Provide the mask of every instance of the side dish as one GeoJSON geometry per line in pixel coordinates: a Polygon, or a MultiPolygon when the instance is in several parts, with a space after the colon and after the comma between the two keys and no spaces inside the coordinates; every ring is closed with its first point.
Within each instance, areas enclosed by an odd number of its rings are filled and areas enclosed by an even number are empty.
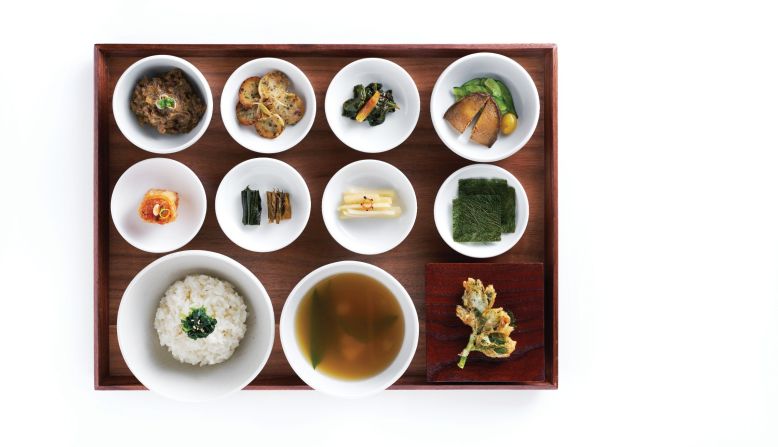
{"type": "Polygon", "coordinates": [[[402,213],[401,207],[395,205],[394,202],[396,194],[394,190],[377,190],[351,189],[343,193],[343,198],[342,203],[338,208],[340,219],[381,217],[388,218],[399,217],[402,213]]]}
{"type": "Polygon", "coordinates": [[[154,320],[154,326],[158,334],[160,344],[168,349],[174,358],[183,363],[202,366],[222,363],[231,357],[245,335],[246,329],[247,308],[243,299],[229,282],[213,277],[201,274],[187,276],[171,285],[161,299],[154,320]]]}
{"type": "Polygon", "coordinates": [[[458,87],[453,87],[453,92],[456,102],[445,112],[444,117],[459,133],[463,133],[470,124],[475,122],[470,139],[479,144],[490,147],[495,143],[501,131],[503,135],[510,135],[516,128],[518,119],[510,90],[501,81],[491,78],[475,78],[458,87]]]}
{"type": "Polygon", "coordinates": [[[241,125],[252,126],[261,137],[272,139],[278,137],[284,130],[286,126],[294,125],[300,121],[305,113],[305,104],[303,98],[288,90],[291,83],[287,75],[280,71],[274,70],[261,77],[256,76],[245,79],[240,87],[236,107],[237,119],[241,125]]]}
{"type": "Polygon", "coordinates": [[[243,225],[260,225],[261,203],[261,197],[259,191],[253,190],[246,186],[246,188],[241,191],[242,215],[242,221],[243,225]]]}
{"type": "Polygon", "coordinates": [[[130,103],[130,109],[137,118],[141,125],[149,125],[153,127],[161,134],[186,134],[196,127],[206,110],[206,106],[203,100],[194,90],[181,69],[174,69],[164,73],[161,77],[144,78],[138,82],[134,89],[130,103]]]}
{"type": "Polygon", "coordinates": [[[299,304],[295,317],[295,329],[301,349],[313,368],[333,377],[349,380],[358,380],[374,376],[388,367],[398,354],[403,342],[405,328],[400,306],[394,295],[379,281],[369,276],[356,273],[340,273],[324,279],[309,290],[299,304]]]}
{"type": "Polygon", "coordinates": [[[493,242],[501,240],[501,234],[516,232],[516,193],[514,188],[508,185],[506,179],[468,178],[459,180],[458,191],[458,197],[453,200],[452,214],[453,228],[453,239],[457,242],[493,242]]]}
{"type": "Polygon", "coordinates": [[[360,84],[354,86],[353,94],[353,98],[346,100],[343,105],[342,115],[360,122],[367,121],[370,126],[376,126],[384,123],[387,113],[392,113],[400,108],[393,99],[392,90],[382,91],[382,84],[373,82],[366,87],[360,84]]]}
{"type": "Polygon", "coordinates": [[[463,282],[464,291],[462,298],[463,305],[456,305],[456,315],[461,321],[472,329],[467,345],[459,355],[458,367],[463,369],[470,352],[480,352],[488,357],[497,358],[504,358],[509,357],[516,347],[516,342],[509,336],[516,326],[515,318],[512,313],[500,307],[495,308],[496,291],[492,285],[485,287],[480,279],[469,278],[463,282]]]}
{"type": "Polygon", "coordinates": [[[292,218],[292,211],[290,197],[289,193],[275,189],[272,191],[266,191],[267,204],[268,210],[268,222],[277,224],[281,222],[281,220],[287,220],[292,218]]]}
{"type": "Polygon", "coordinates": [[[173,191],[158,189],[150,189],[144,196],[138,208],[138,213],[141,219],[148,223],[167,224],[176,220],[179,201],[178,193],[173,191]]]}

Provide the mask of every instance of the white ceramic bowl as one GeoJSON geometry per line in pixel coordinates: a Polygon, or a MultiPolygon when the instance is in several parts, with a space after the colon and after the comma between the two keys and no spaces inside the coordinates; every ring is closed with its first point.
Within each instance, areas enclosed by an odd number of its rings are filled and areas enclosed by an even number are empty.
{"type": "Polygon", "coordinates": [[[461,254],[475,258],[487,258],[497,256],[511,249],[520,240],[527,226],[529,213],[529,207],[527,195],[520,182],[508,171],[500,167],[487,164],[476,164],[467,166],[455,172],[444,181],[437,194],[434,205],[434,218],[437,229],[440,235],[449,246],[461,254]],[[501,240],[497,242],[471,243],[464,243],[453,241],[453,224],[452,215],[453,201],[458,195],[458,181],[465,178],[497,178],[506,179],[509,186],[515,187],[516,197],[516,232],[501,235],[501,240]]]}
{"type": "Polygon", "coordinates": [[[284,162],[269,158],[255,158],[243,162],[237,165],[228,172],[219,185],[215,200],[216,217],[220,226],[229,239],[244,249],[257,252],[268,252],[278,250],[292,243],[305,229],[310,215],[311,203],[310,194],[304,179],[293,167],[284,162]],[[265,192],[277,189],[289,192],[292,208],[292,218],[278,223],[268,223],[267,214],[267,205],[265,192]],[[259,191],[262,202],[260,217],[260,225],[242,225],[242,212],[241,191],[247,187],[259,191]]]}
{"type": "Polygon", "coordinates": [[[329,181],[324,191],[322,201],[322,212],[324,223],[332,237],[343,247],[356,253],[370,255],[386,252],[397,246],[407,237],[414,225],[417,213],[417,203],[414,189],[407,177],[397,168],[387,163],[376,160],[360,160],[343,167],[329,181]],[[402,216],[395,218],[340,219],[336,208],[342,203],[342,193],[351,188],[380,189],[393,189],[396,193],[397,203],[402,209],[402,216]]]}
{"type": "Polygon", "coordinates": [[[113,93],[112,106],[114,116],[121,133],[134,145],[149,152],[161,154],[168,154],[180,151],[189,147],[199,140],[209,126],[213,111],[213,100],[211,91],[207,80],[195,66],[182,58],[166,55],[156,55],[144,58],[136,62],[126,69],[118,80],[113,93]],[[163,135],[150,126],[140,124],[130,108],[130,103],[132,95],[137,83],[144,77],[158,76],[175,68],[181,69],[194,90],[199,94],[206,106],[206,111],[195,128],[186,134],[172,135],[163,135]]]}
{"type": "Polygon", "coordinates": [[[395,63],[384,59],[368,58],[352,62],[338,72],[328,87],[325,100],[325,114],[330,128],[343,143],[356,150],[368,153],[377,153],[389,150],[399,145],[408,138],[416,126],[420,111],[420,100],[417,87],[410,75],[401,67],[395,63]],[[387,115],[384,124],[372,127],[366,122],[359,123],[342,115],[342,105],[347,100],[353,98],[353,87],[358,84],[366,85],[372,82],[382,83],[384,90],[391,90],[399,109],[387,115]]]}
{"type": "Polygon", "coordinates": [[[177,161],[165,158],[151,158],[139,162],[127,169],[118,180],[113,190],[111,198],[111,216],[116,229],[128,243],[141,250],[154,253],[162,253],[176,250],[191,241],[201,228],[206,214],[206,195],[202,184],[194,172],[185,165],[177,161]],[[176,221],[163,225],[145,222],[138,216],[138,208],[144,196],[149,189],[164,189],[176,192],[180,195],[176,221]]]}
{"type": "Polygon", "coordinates": [[[327,394],[340,397],[355,398],[376,394],[392,385],[407,369],[417,348],[419,333],[419,324],[418,317],[414,304],[404,287],[391,275],[385,271],[370,264],[354,261],[341,261],[322,266],[304,277],[295,287],[286,300],[280,318],[279,331],[284,354],[295,372],[304,382],[313,388],[327,394]],[[295,322],[297,310],[302,299],[311,288],[319,282],[329,277],[341,273],[357,273],[369,276],[377,280],[387,287],[397,300],[402,311],[405,330],[402,347],[393,362],[383,371],[374,376],[359,380],[344,380],[329,376],[313,369],[305,354],[301,349],[296,337],[295,322]]]}
{"type": "Polygon", "coordinates": [[[299,68],[287,61],[275,58],[261,58],[247,62],[235,70],[226,81],[221,97],[220,105],[221,115],[226,129],[236,142],[246,148],[255,152],[267,154],[277,153],[290,149],[302,140],[309,132],[313,124],[316,113],[316,100],[314,90],[309,80],[299,68]],[[241,125],[237,122],[236,107],[240,85],[248,78],[254,76],[261,76],[273,70],[279,70],[288,76],[291,82],[289,90],[304,99],[305,107],[305,113],[302,119],[294,125],[287,126],[279,136],[273,139],[264,138],[258,135],[254,127],[241,125]]]}
{"type": "Polygon", "coordinates": [[[430,100],[430,112],[433,125],[439,137],[452,151],[469,160],[479,162],[492,162],[504,159],[514,154],[525,145],[533,134],[538,122],[540,111],[540,103],[537,89],[530,75],[519,63],[505,56],[492,53],[475,53],[459,59],[446,68],[435,83],[430,100]],[[493,146],[489,148],[470,141],[472,124],[463,134],[459,134],[443,117],[446,111],[455,101],[451,88],[459,86],[472,79],[480,77],[492,77],[500,80],[510,89],[518,117],[518,125],[514,132],[507,136],[501,133],[493,146]]]}
{"type": "Polygon", "coordinates": [[[265,364],[271,352],[275,334],[274,313],[269,296],[256,276],[235,260],[217,253],[206,251],[182,251],[165,256],[153,262],[138,273],[125,290],[118,310],[117,325],[117,336],[123,358],[134,375],[147,388],[169,398],[182,401],[205,401],[221,397],[244,388],[257,376],[265,364]],[[160,300],[169,286],[187,275],[199,273],[206,274],[230,282],[243,298],[248,310],[246,334],[231,357],[223,363],[207,366],[195,366],[178,362],[166,348],[160,345],[158,335],[154,327],[155,314],[160,300]]]}

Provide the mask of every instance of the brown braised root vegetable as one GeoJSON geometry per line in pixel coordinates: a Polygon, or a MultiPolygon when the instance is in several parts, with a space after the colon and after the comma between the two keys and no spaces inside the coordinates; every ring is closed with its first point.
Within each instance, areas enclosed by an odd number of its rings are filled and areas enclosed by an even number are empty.
{"type": "Polygon", "coordinates": [[[268,108],[270,110],[278,114],[284,121],[286,125],[293,125],[300,121],[305,113],[305,104],[301,97],[293,93],[287,93],[283,99],[275,99],[271,101],[264,101],[264,103],[268,108]]]}
{"type": "Polygon", "coordinates": [[[259,112],[256,106],[245,106],[241,103],[239,101],[236,105],[236,115],[238,120],[241,125],[254,125],[259,117],[259,112]]]}
{"type": "Polygon", "coordinates": [[[266,191],[266,201],[268,213],[268,222],[278,224],[282,220],[287,220],[292,218],[292,211],[289,193],[278,190],[274,190],[272,191],[266,191]]]}
{"type": "Polygon", "coordinates": [[[244,80],[240,87],[238,97],[239,103],[247,107],[251,107],[261,100],[258,89],[258,85],[260,81],[260,77],[251,77],[244,80]]]}
{"type": "Polygon", "coordinates": [[[290,84],[289,78],[282,72],[275,70],[264,75],[259,82],[259,93],[262,99],[273,98],[283,98],[287,92],[290,84]]]}
{"type": "Polygon", "coordinates": [[[499,108],[493,99],[489,97],[484,106],[474,126],[470,139],[475,142],[484,146],[491,147],[496,141],[500,131],[500,126],[501,118],[499,108]]]}
{"type": "Polygon", "coordinates": [[[274,113],[269,115],[264,115],[256,121],[254,125],[257,132],[261,137],[272,139],[278,137],[283,132],[285,125],[283,119],[277,114],[274,113]]]}
{"type": "Polygon", "coordinates": [[[241,125],[252,125],[260,136],[271,139],[278,137],[283,131],[287,125],[293,125],[300,121],[305,113],[305,102],[301,97],[287,90],[290,84],[289,78],[282,72],[276,70],[267,73],[261,77],[250,77],[243,82],[238,95],[239,101],[236,107],[236,113],[237,119],[241,125]]]}
{"type": "Polygon", "coordinates": [[[450,123],[459,133],[463,133],[476,116],[483,108],[490,96],[483,93],[474,93],[464,97],[450,106],[444,115],[444,119],[450,123]]]}

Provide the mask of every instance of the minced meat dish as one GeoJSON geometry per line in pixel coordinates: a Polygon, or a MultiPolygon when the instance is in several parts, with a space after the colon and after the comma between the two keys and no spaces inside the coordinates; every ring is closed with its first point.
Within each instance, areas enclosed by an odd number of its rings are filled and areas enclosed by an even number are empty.
{"type": "Polygon", "coordinates": [[[131,99],[130,108],[142,125],[147,124],[156,128],[160,134],[180,134],[190,132],[199,122],[206,110],[206,106],[201,98],[193,89],[180,69],[172,69],[160,77],[144,78],[136,85],[131,99]]]}

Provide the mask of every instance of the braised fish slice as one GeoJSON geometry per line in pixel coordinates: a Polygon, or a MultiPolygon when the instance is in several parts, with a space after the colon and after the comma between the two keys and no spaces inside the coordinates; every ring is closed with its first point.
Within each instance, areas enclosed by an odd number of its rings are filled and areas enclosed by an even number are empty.
{"type": "Polygon", "coordinates": [[[498,106],[492,98],[489,96],[474,126],[470,139],[479,144],[490,147],[495,143],[499,134],[501,117],[498,106]]]}
{"type": "Polygon", "coordinates": [[[482,93],[475,93],[466,96],[452,105],[444,114],[444,119],[450,123],[459,133],[463,133],[479,112],[483,109],[486,102],[490,99],[489,95],[482,93]]]}

